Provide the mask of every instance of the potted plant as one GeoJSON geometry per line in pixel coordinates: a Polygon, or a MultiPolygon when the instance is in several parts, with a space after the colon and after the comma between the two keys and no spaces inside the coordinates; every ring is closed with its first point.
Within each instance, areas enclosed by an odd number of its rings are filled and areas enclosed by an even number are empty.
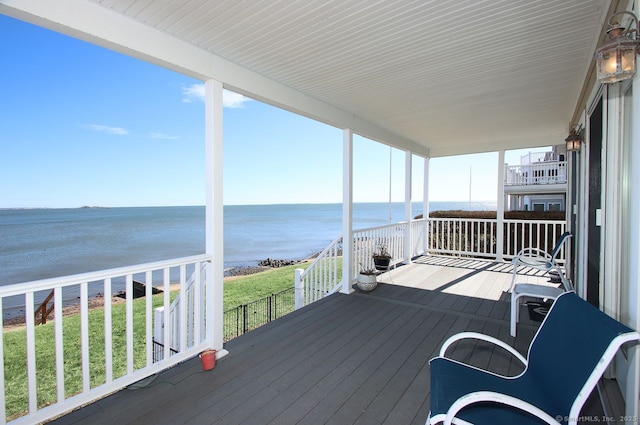
{"type": "Polygon", "coordinates": [[[391,256],[387,249],[387,246],[384,244],[379,244],[376,251],[372,255],[374,262],[375,268],[378,270],[384,271],[388,270],[391,260],[391,256]]]}
{"type": "Polygon", "coordinates": [[[377,270],[374,268],[365,268],[361,266],[361,268],[357,278],[357,284],[358,288],[364,291],[370,291],[374,289],[377,285],[377,270]]]}

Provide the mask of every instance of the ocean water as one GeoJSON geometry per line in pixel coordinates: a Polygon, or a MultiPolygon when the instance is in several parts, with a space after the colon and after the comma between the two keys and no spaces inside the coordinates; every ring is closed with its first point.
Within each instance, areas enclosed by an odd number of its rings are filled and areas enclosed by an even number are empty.
{"type": "MultiPolygon", "coordinates": [[[[204,252],[205,209],[201,206],[185,207],[80,208],[74,209],[12,209],[0,210],[0,285],[11,284],[200,254],[204,252]]],[[[252,265],[265,258],[286,259],[303,259],[321,250],[341,233],[342,204],[224,206],[224,229],[225,267],[252,265]]],[[[390,205],[384,203],[360,203],[354,205],[354,228],[372,227],[389,223],[389,214],[393,222],[404,220],[404,206],[401,202],[390,205]]],[[[452,209],[475,210],[495,210],[495,203],[442,203],[434,202],[430,204],[431,211],[452,209]]],[[[413,209],[415,215],[420,213],[421,204],[414,204],[413,209]]]]}

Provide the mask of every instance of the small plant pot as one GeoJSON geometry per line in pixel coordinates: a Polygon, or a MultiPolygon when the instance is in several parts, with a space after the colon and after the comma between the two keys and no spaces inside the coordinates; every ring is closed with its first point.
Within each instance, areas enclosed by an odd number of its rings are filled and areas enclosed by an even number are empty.
{"type": "Polygon", "coordinates": [[[377,287],[377,278],[375,274],[359,274],[357,280],[357,285],[359,289],[366,292],[371,291],[377,287]]]}
{"type": "Polygon", "coordinates": [[[203,369],[205,371],[213,369],[215,367],[216,359],[216,350],[214,349],[209,349],[204,351],[199,355],[199,356],[201,360],[203,369]]]}
{"type": "Polygon", "coordinates": [[[375,268],[380,271],[384,271],[388,270],[390,264],[391,258],[387,257],[373,257],[374,263],[375,268]]]}

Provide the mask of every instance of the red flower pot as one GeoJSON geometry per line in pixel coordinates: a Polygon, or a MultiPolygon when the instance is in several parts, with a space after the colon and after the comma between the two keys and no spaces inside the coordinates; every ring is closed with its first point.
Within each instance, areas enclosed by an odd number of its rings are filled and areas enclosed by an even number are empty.
{"type": "Polygon", "coordinates": [[[202,363],[203,368],[205,371],[213,369],[215,367],[216,357],[216,350],[214,349],[209,349],[204,351],[199,355],[202,363]]]}

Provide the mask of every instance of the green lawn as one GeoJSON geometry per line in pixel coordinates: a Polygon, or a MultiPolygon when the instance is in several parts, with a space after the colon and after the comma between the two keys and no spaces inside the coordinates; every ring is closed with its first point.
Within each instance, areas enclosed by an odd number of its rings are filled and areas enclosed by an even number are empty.
{"type": "MultiPolygon", "coordinates": [[[[5,375],[5,398],[8,418],[13,419],[26,413],[28,409],[26,359],[26,331],[22,329],[4,331],[5,375]]],[[[252,275],[237,277],[225,281],[224,310],[262,298],[294,286],[294,269],[304,268],[309,264],[302,264],[267,271],[252,275]]],[[[56,401],[54,334],[54,322],[35,327],[38,405],[42,407],[56,401]]],[[[82,391],[82,380],[80,338],[80,315],[64,316],[63,323],[65,393],[67,397],[82,391]]],[[[105,383],[106,376],[104,364],[104,310],[99,308],[89,311],[90,380],[92,388],[105,383]]],[[[113,370],[113,379],[123,376],[126,372],[126,350],[125,303],[112,306],[113,370]]],[[[136,369],[144,367],[146,362],[145,317],[145,298],[134,300],[134,364],[136,369]]],[[[162,305],[163,294],[153,296],[153,308],[162,305]]],[[[172,299],[178,294],[174,292],[172,299]]]]}
{"type": "MultiPolygon", "coordinates": [[[[23,328],[4,332],[5,368],[5,396],[8,418],[14,418],[27,412],[28,403],[27,398],[26,351],[26,332],[23,328]]],[[[43,406],[56,401],[54,323],[50,321],[46,324],[37,326],[35,330],[38,405],[43,406]]],[[[80,340],[80,314],[63,317],[63,337],[65,392],[67,397],[82,391],[82,380],[80,340]]],[[[89,311],[90,385],[94,387],[104,383],[106,378],[104,344],[104,310],[100,308],[89,311]]],[[[113,379],[120,377],[126,374],[126,350],[125,303],[112,306],[112,325],[113,379]]],[[[145,299],[134,300],[134,366],[137,370],[145,365],[146,350],[145,331],[145,299]]],[[[153,296],[153,307],[162,306],[162,295],[153,296]]]]}
{"type": "Polygon", "coordinates": [[[224,311],[270,295],[292,287],[294,286],[294,277],[295,269],[300,268],[305,268],[311,263],[305,263],[297,265],[290,266],[269,270],[251,275],[237,277],[229,279],[225,282],[224,293],[224,311]]]}

